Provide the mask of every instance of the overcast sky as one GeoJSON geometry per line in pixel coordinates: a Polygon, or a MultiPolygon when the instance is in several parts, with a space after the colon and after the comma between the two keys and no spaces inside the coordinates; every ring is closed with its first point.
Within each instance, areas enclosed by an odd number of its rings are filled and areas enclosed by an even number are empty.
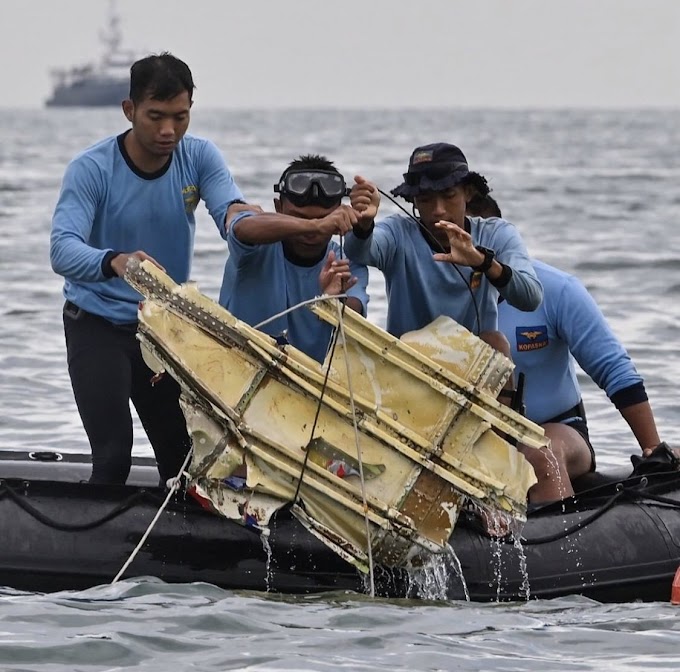
{"type": "MultiPolygon", "coordinates": [[[[680,107],[680,0],[117,0],[126,45],[142,52],[169,50],[190,64],[198,87],[195,100],[205,107],[397,107],[404,106],[585,107],[680,107]]],[[[40,107],[50,91],[49,68],[84,63],[101,55],[99,31],[106,21],[109,0],[0,0],[0,55],[1,107],[40,107]]]]}

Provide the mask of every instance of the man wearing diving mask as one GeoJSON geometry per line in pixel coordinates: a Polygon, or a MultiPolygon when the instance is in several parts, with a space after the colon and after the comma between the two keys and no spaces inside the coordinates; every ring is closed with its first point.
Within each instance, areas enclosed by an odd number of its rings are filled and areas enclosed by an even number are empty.
{"type": "MultiPolygon", "coordinates": [[[[319,155],[300,156],[288,166],[273,189],[279,195],[274,201],[276,213],[241,212],[233,219],[227,237],[230,254],[226,264],[219,302],[238,318],[254,326],[304,301],[323,294],[332,295],[347,294],[346,306],[366,316],[368,272],[364,265],[351,263],[331,236],[343,235],[359,222],[361,215],[340,201],[349,194],[344,178],[330,161],[319,155]]],[[[305,306],[262,326],[262,330],[273,336],[285,335],[288,342],[319,361],[323,361],[330,342],[331,327],[321,321],[305,306]]]]}

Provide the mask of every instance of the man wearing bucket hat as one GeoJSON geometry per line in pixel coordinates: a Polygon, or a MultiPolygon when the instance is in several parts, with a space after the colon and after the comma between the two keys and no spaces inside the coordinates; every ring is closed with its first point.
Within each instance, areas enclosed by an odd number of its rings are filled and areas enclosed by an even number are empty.
{"type": "Polygon", "coordinates": [[[486,220],[466,218],[466,203],[477,194],[489,194],[486,178],[470,170],[463,152],[456,146],[446,143],[437,143],[416,148],[411,156],[404,182],[392,191],[393,195],[402,197],[414,206],[414,215],[396,214],[374,223],[380,200],[377,188],[360,176],[356,177],[351,196],[352,207],[363,215],[346,237],[345,249],[349,258],[356,262],[379,268],[385,276],[388,299],[387,331],[397,336],[423,327],[441,315],[449,316],[509,356],[509,343],[498,330],[498,296],[522,311],[531,311],[538,307],[542,299],[542,287],[534,271],[526,248],[516,228],[504,219],[486,220]]]}

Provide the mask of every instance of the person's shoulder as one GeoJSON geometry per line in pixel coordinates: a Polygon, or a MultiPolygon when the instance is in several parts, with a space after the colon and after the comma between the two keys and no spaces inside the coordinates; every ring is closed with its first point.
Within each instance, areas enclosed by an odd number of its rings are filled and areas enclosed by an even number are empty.
{"type": "Polygon", "coordinates": [[[110,136],[99,141],[81,151],[73,157],[69,163],[66,171],[66,175],[78,179],[88,179],[93,176],[102,176],[111,173],[114,160],[114,156],[117,146],[117,136],[110,136]]]}
{"type": "Polygon", "coordinates": [[[472,227],[482,227],[490,229],[501,229],[510,228],[515,229],[516,227],[513,223],[506,219],[498,217],[490,217],[486,218],[478,217],[472,217],[468,216],[468,220],[470,221],[472,227]]]}
{"type": "Polygon", "coordinates": [[[532,265],[545,290],[561,291],[565,289],[575,289],[579,291],[585,289],[578,277],[557,267],[538,259],[532,258],[532,265]]]}
{"type": "Polygon", "coordinates": [[[210,171],[214,170],[217,166],[222,167],[226,167],[224,155],[214,142],[204,137],[188,134],[186,134],[179,143],[175,154],[179,158],[178,165],[184,164],[193,166],[199,170],[206,169],[210,171]]]}
{"type": "Polygon", "coordinates": [[[92,161],[97,162],[101,161],[102,157],[106,156],[111,154],[113,149],[117,146],[118,136],[109,136],[87,147],[74,156],[71,163],[87,163],[92,161]]]}
{"type": "Polygon", "coordinates": [[[470,226],[470,231],[474,238],[482,240],[502,240],[509,237],[516,237],[520,235],[519,231],[515,225],[507,219],[496,217],[483,218],[466,216],[470,226]]]}
{"type": "Polygon", "coordinates": [[[393,213],[381,219],[376,222],[376,227],[386,228],[396,233],[397,232],[403,235],[410,235],[413,231],[417,231],[419,227],[417,220],[409,215],[398,213],[393,213]]]}
{"type": "Polygon", "coordinates": [[[208,148],[211,150],[215,150],[219,151],[217,147],[213,141],[204,137],[191,134],[185,134],[179,144],[184,150],[190,153],[201,152],[208,148]]]}

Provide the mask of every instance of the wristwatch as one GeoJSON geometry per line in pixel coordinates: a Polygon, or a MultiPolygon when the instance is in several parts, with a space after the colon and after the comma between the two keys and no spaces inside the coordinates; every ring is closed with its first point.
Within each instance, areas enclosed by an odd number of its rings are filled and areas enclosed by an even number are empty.
{"type": "Polygon", "coordinates": [[[495,258],[495,252],[488,248],[479,245],[474,247],[484,255],[484,260],[480,265],[471,267],[473,271],[477,272],[486,273],[490,268],[495,258]]]}

